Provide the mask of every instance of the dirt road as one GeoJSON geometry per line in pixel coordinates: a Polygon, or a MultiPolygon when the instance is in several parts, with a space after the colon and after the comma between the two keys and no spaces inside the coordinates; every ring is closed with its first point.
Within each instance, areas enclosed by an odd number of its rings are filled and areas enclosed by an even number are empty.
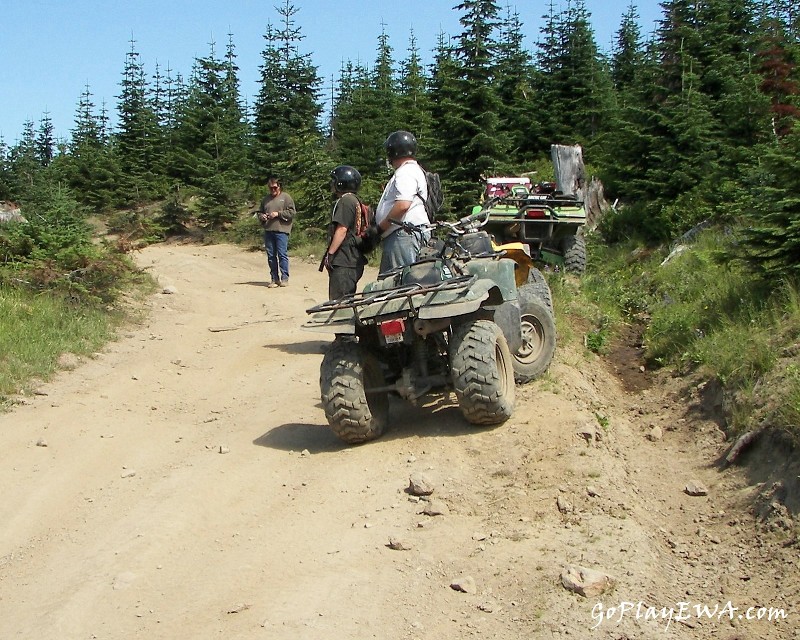
{"type": "Polygon", "coordinates": [[[518,406],[512,421],[493,429],[473,429],[463,421],[452,397],[434,398],[425,408],[393,403],[390,430],[382,439],[359,447],[345,447],[329,433],[319,401],[318,371],[326,335],[301,331],[305,308],[326,298],[327,282],[313,264],[293,261],[290,287],[268,289],[264,256],[230,247],[161,245],[146,249],[136,257],[167,292],[153,296],[149,316],[97,356],[62,374],[0,420],[0,639],[361,638],[798,638],[798,549],[784,545],[748,511],[754,491],[739,471],[720,472],[712,465],[723,446],[717,426],[691,413],[693,398],[678,398],[660,386],[628,394],[595,356],[562,348],[546,378],[518,390],[518,406]],[[583,597],[565,589],[560,578],[566,564],[606,573],[614,586],[599,596],[583,597]],[[429,501],[417,499],[405,491],[414,472],[422,472],[436,488],[429,501]],[[749,607],[784,608],[786,620],[748,620],[749,607]],[[708,495],[690,497],[684,489],[690,481],[704,484],[708,495]],[[694,605],[720,608],[714,618],[698,615],[694,605]],[[405,549],[389,548],[391,536],[405,549]]]}

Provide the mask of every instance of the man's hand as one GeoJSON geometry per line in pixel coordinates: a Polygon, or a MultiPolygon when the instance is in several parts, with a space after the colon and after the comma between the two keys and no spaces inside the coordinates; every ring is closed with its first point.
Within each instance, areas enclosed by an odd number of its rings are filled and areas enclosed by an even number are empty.
{"type": "Polygon", "coordinates": [[[328,272],[332,272],[333,266],[332,261],[335,254],[327,253],[323,259],[323,265],[328,272]]]}

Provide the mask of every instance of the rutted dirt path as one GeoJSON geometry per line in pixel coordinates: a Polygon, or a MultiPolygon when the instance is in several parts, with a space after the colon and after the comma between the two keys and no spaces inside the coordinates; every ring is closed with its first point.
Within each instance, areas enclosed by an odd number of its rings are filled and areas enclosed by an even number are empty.
{"type": "Polygon", "coordinates": [[[318,371],[326,335],[301,331],[305,308],[326,298],[327,282],[313,264],[293,261],[290,287],[267,289],[263,256],[226,246],[162,245],[143,250],[136,260],[175,293],[154,295],[148,319],[73,371],[64,373],[0,420],[0,638],[62,639],[105,638],[553,638],[797,638],[799,555],[787,532],[767,533],[748,510],[753,492],[739,471],[719,472],[713,465],[723,447],[717,426],[694,415],[691,398],[678,398],[663,385],[628,394],[596,357],[561,348],[548,376],[519,390],[516,414],[505,426],[478,431],[464,423],[451,396],[432,398],[424,408],[393,403],[390,430],[380,441],[348,448],[330,434],[319,402],[318,371]],[[602,595],[585,598],[563,589],[560,578],[565,563],[600,570],[613,578],[616,586],[602,595]],[[684,601],[722,610],[714,620],[687,612],[669,624],[659,611],[684,601]],[[413,472],[422,472],[436,485],[431,503],[414,499],[404,491],[413,472]],[[598,613],[625,602],[658,608],[657,618],[635,610],[599,623],[598,613]],[[750,606],[785,609],[786,621],[746,620],[750,606]],[[706,485],[708,496],[690,496],[683,490],[691,480],[706,485]],[[389,549],[390,536],[403,540],[407,550],[389,549]],[[456,580],[468,585],[466,594],[450,587],[456,580]],[[421,513],[433,503],[442,516],[421,513]]]}

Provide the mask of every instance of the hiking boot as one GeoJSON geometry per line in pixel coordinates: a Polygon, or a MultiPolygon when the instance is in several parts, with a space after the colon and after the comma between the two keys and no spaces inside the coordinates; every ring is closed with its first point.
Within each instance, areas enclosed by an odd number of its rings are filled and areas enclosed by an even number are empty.
{"type": "Polygon", "coordinates": [[[278,283],[278,286],[283,287],[289,286],[288,285],[288,279],[284,280],[283,280],[278,283]]]}

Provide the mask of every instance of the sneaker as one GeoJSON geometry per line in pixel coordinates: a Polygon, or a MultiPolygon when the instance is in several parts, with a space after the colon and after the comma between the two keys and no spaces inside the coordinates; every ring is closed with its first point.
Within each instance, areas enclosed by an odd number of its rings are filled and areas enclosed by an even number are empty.
{"type": "Polygon", "coordinates": [[[283,280],[278,283],[278,286],[283,287],[289,286],[288,285],[288,278],[287,280],[283,280]]]}
{"type": "Polygon", "coordinates": [[[274,282],[270,282],[267,286],[269,288],[277,288],[279,285],[279,283],[272,281],[274,282]]]}

